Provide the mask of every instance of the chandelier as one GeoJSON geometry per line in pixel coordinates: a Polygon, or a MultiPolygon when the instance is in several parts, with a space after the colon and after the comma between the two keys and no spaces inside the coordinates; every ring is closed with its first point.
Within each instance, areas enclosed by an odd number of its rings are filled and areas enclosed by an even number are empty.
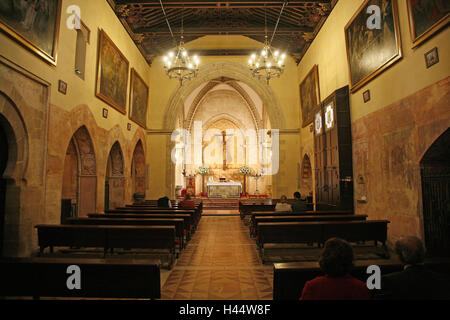
{"type": "MultiPolygon", "coordinates": [[[[170,51],[167,55],[163,57],[164,64],[164,68],[167,74],[170,79],[177,79],[180,81],[180,85],[182,87],[183,81],[192,79],[197,75],[199,62],[199,59],[195,54],[192,59],[188,54],[188,53],[184,46],[183,35],[183,21],[184,11],[182,17],[181,34],[181,38],[180,42],[175,51],[170,51]]],[[[174,37],[161,0],[160,1],[161,7],[171,34],[175,44],[176,42],[174,37]]]]}
{"type": "Polygon", "coordinates": [[[286,53],[281,53],[277,50],[273,51],[271,45],[282,14],[284,8],[288,1],[285,1],[282,7],[273,33],[270,42],[268,41],[267,30],[267,25],[266,8],[265,11],[265,37],[264,46],[260,53],[261,54],[257,54],[253,53],[248,61],[249,67],[252,72],[253,76],[254,76],[260,79],[266,79],[268,85],[270,80],[270,79],[276,77],[280,77],[283,72],[285,65],[284,60],[286,57],[286,53]]]}

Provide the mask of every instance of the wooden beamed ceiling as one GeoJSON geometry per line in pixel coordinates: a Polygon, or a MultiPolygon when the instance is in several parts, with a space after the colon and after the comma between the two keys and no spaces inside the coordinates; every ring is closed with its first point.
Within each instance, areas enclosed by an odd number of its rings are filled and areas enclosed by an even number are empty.
{"type": "MultiPolygon", "coordinates": [[[[224,1],[193,1],[163,0],[163,6],[176,40],[180,39],[182,19],[184,30],[184,40],[186,44],[200,37],[208,35],[241,35],[264,43],[265,33],[265,19],[267,19],[267,33],[270,40],[284,1],[259,1],[255,0],[245,1],[228,0],[224,1]]],[[[165,19],[159,0],[107,0],[150,65],[155,57],[163,55],[175,46],[165,19]]],[[[272,46],[287,52],[299,63],[305,52],[323,24],[334,6],[337,0],[312,0],[308,1],[287,1],[273,41],[272,46]]],[[[216,49],[195,51],[200,55],[247,55],[256,48],[240,49],[216,49]]]]}

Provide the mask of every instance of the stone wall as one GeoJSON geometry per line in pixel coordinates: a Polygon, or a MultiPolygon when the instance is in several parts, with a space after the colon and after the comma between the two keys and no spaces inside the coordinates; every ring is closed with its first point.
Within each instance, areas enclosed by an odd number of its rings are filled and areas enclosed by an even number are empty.
{"type": "Polygon", "coordinates": [[[403,235],[414,235],[423,238],[422,200],[421,189],[420,162],[425,152],[432,144],[450,125],[450,77],[446,78],[380,110],[372,113],[357,120],[352,123],[353,155],[353,163],[355,183],[355,208],[357,214],[367,214],[370,219],[387,219],[391,222],[388,227],[388,233],[389,239],[392,243],[403,235]],[[362,196],[367,197],[367,202],[361,201],[362,196]]]}

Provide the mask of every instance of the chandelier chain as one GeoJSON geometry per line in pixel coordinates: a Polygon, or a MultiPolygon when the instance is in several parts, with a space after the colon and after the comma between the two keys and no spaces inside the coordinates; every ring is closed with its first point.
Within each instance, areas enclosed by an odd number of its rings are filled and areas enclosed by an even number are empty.
{"type": "Polygon", "coordinates": [[[176,46],[176,41],[171,28],[165,11],[162,3],[162,0],[160,0],[160,3],[162,10],[163,13],[167,24],[171,35],[173,40],[176,46]]]}
{"type": "Polygon", "coordinates": [[[269,43],[269,47],[270,46],[272,42],[274,37],[277,30],[278,25],[282,15],[284,8],[288,3],[288,1],[284,1],[283,5],[280,11],[280,13],[278,17],[278,19],[275,26],[271,39],[269,43]]]}

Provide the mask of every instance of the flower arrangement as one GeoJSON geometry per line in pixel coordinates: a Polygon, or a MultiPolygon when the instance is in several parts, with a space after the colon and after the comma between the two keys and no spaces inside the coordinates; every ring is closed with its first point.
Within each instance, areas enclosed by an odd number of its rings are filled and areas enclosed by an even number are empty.
{"type": "Polygon", "coordinates": [[[245,175],[249,175],[251,172],[250,168],[247,166],[245,165],[239,168],[239,174],[245,175]]]}
{"type": "Polygon", "coordinates": [[[207,175],[209,173],[210,169],[207,165],[201,165],[198,170],[198,173],[202,175],[207,175]]]}

